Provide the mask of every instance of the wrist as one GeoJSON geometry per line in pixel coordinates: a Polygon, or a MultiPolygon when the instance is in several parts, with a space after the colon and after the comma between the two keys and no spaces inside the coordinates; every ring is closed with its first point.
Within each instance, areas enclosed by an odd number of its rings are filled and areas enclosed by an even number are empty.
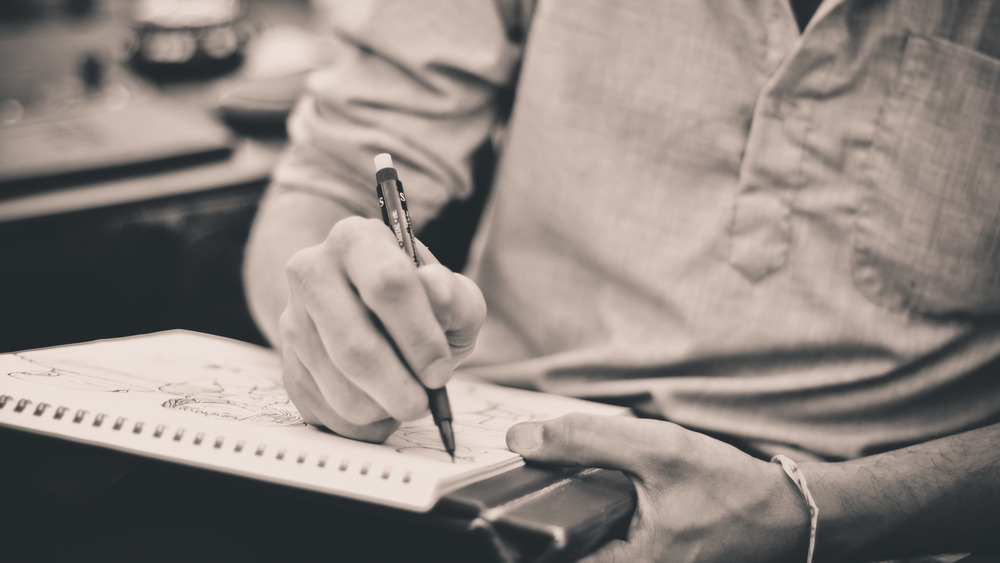
{"type": "Polygon", "coordinates": [[[852,471],[849,463],[809,462],[800,465],[800,470],[807,476],[814,499],[821,512],[817,525],[816,548],[814,563],[829,561],[840,561],[858,556],[885,523],[880,521],[878,503],[874,497],[859,493],[857,489],[872,491],[871,475],[852,471]]]}
{"type": "MultiPolygon", "coordinates": [[[[778,519],[780,535],[775,536],[780,539],[779,547],[774,553],[776,561],[811,562],[815,543],[816,521],[810,506],[812,500],[807,487],[804,493],[802,486],[796,482],[796,476],[789,468],[788,463],[779,463],[777,457],[770,462],[772,476],[776,480],[775,511],[778,519]]],[[[794,467],[795,463],[785,458],[794,467]]]]}

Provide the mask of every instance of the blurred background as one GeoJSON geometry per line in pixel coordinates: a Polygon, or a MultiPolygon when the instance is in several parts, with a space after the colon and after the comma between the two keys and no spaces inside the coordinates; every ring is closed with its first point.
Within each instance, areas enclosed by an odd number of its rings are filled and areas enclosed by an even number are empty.
{"type": "MultiPolygon", "coordinates": [[[[175,328],[187,328],[263,343],[245,304],[240,275],[243,247],[273,164],[285,144],[284,121],[309,69],[329,61],[330,47],[310,26],[315,9],[305,0],[0,0],[0,353],[175,328]]],[[[134,498],[161,489],[158,482],[130,490],[127,484],[144,478],[137,461],[0,429],[4,460],[0,467],[0,489],[8,505],[20,508],[0,516],[5,561],[47,560],[60,544],[57,540],[89,521],[76,516],[115,509],[117,489],[134,498]]],[[[133,519],[130,514],[113,517],[123,527],[133,519]]]]}
{"type": "Polygon", "coordinates": [[[335,50],[314,26],[316,7],[303,0],[0,0],[0,352],[175,328],[189,328],[263,343],[248,314],[240,280],[242,251],[251,221],[277,155],[285,144],[284,120],[309,70],[327,63],[335,50]]]}
{"type": "MultiPolygon", "coordinates": [[[[321,0],[0,0],[0,353],[175,328],[187,328],[264,344],[249,314],[240,280],[243,246],[269,174],[287,140],[284,123],[310,71],[336,61],[337,45],[323,27],[329,7],[321,0]]],[[[492,176],[492,150],[486,146],[476,158],[476,196],[447,206],[441,217],[419,233],[444,264],[460,270],[492,176]]]]}
{"type": "MultiPolygon", "coordinates": [[[[285,121],[310,71],[336,61],[337,46],[322,27],[327,7],[319,0],[0,0],[0,353],[178,328],[196,330],[264,344],[246,306],[241,277],[244,244],[272,168],[287,142],[285,121]]],[[[19,508],[0,515],[3,561],[44,560],[59,545],[56,540],[68,533],[89,537],[88,523],[146,527],[154,524],[118,507],[161,500],[165,507],[179,496],[228,505],[238,498],[259,506],[261,491],[250,496],[193,475],[161,476],[138,461],[1,429],[0,491],[5,505],[19,508]]],[[[480,189],[472,199],[452,205],[421,234],[445,265],[460,269],[486,193],[480,189]]],[[[232,560],[261,553],[257,544],[245,542],[244,520],[219,522],[214,511],[205,511],[205,521],[184,514],[185,524],[206,534],[221,534],[225,554],[203,554],[203,559],[232,560]]],[[[298,518],[276,534],[271,520],[258,521],[278,544],[302,526],[298,518]]],[[[492,152],[484,147],[476,179],[485,186],[492,172],[492,152]]],[[[138,539],[125,547],[148,557],[148,546],[138,539]]],[[[305,510],[282,493],[274,502],[305,510]]],[[[185,557],[161,547],[161,561],[185,557]]],[[[375,529],[352,513],[350,525],[375,529]]],[[[168,523],[175,512],[165,511],[159,517],[168,523]]]]}

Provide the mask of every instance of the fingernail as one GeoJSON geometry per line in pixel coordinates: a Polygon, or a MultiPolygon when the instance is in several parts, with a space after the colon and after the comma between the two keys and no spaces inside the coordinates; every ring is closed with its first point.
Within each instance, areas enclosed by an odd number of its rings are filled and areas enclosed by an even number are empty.
{"type": "Polygon", "coordinates": [[[508,432],[508,445],[510,449],[518,453],[524,453],[529,452],[538,448],[542,445],[543,437],[543,430],[542,425],[535,423],[520,423],[511,427],[508,432]]]}
{"type": "Polygon", "coordinates": [[[454,368],[452,360],[449,356],[435,361],[424,370],[421,376],[422,381],[427,387],[434,388],[444,386],[451,377],[454,368]]]}

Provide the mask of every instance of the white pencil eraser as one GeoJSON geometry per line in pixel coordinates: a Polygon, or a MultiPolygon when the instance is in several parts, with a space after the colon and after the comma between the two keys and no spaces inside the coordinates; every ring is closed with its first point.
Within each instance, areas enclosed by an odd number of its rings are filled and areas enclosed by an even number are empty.
{"type": "Polygon", "coordinates": [[[380,153],[374,157],[376,172],[383,169],[393,167],[391,156],[387,153],[380,153]]]}

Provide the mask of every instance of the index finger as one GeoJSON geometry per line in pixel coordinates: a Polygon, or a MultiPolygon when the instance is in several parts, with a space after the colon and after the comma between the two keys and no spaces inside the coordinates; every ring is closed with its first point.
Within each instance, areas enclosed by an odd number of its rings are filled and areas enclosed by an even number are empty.
{"type": "Polygon", "coordinates": [[[349,244],[344,247],[341,254],[346,275],[353,284],[361,300],[380,322],[405,362],[420,381],[429,388],[441,387],[450,379],[453,368],[450,348],[444,332],[438,322],[416,268],[410,257],[400,250],[397,242],[389,229],[375,221],[370,221],[356,231],[349,244]]]}

